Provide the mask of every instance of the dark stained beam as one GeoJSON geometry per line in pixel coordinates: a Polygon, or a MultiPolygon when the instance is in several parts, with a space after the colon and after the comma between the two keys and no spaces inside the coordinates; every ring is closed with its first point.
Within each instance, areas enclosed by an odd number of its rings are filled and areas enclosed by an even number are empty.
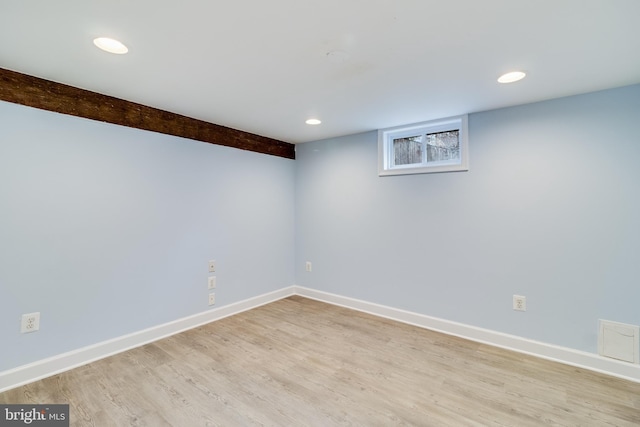
{"type": "Polygon", "coordinates": [[[172,135],[214,144],[232,147],[291,159],[295,159],[295,150],[293,144],[203,121],[90,91],[0,68],[0,100],[51,111],[129,127],[172,135]]]}

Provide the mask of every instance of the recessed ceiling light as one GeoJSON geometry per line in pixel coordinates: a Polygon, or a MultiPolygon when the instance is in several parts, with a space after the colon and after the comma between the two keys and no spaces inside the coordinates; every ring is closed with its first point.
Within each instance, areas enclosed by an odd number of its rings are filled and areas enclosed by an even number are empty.
{"type": "Polygon", "coordinates": [[[521,71],[512,71],[514,72],[509,72],[500,76],[497,81],[500,83],[510,83],[518,81],[522,79],[526,76],[526,75],[527,74],[521,71]]]}
{"type": "Polygon", "coordinates": [[[313,119],[307,119],[305,123],[309,125],[318,125],[322,123],[321,120],[311,118],[313,119]]]}
{"type": "Polygon", "coordinates": [[[124,54],[128,52],[128,48],[122,43],[114,39],[104,37],[100,37],[93,40],[93,43],[99,48],[110,53],[119,54],[124,54]]]}

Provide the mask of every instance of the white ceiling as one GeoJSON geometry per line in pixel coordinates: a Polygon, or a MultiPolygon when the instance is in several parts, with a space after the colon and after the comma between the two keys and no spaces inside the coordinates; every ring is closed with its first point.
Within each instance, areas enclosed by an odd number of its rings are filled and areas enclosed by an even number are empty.
{"type": "Polygon", "coordinates": [[[0,7],[0,67],[64,83],[257,134],[296,143],[621,86],[640,82],[640,0],[325,0],[321,1],[295,0],[102,0],[2,0],[0,7]],[[116,37],[130,48],[128,55],[112,55],[94,48],[92,39],[99,36],[116,37]],[[528,72],[526,80],[509,85],[495,83],[500,73],[516,69],[528,72]],[[334,62],[326,54],[332,51],[348,52],[348,61],[334,62]],[[304,120],[315,116],[324,122],[318,126],[305,125],[304,120]]]}

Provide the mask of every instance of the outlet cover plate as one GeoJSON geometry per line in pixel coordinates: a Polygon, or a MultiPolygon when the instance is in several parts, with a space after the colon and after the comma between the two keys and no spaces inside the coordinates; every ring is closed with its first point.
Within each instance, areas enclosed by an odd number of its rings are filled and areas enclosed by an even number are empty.
{"type": "Polygon", "coordinates": [[[209,276],[208,279],[208,289],[215,289],[216,287],[216,276],[209,276]]]}
{"type": "Polygon", "coordinates": [[[513,310],[520,311],[526,311],[526,298],[525,296],[517,295],[513,295],[513,310]]]}
{"type": "Polygon", "coordinates": [[[23,314],[21,320],[21,333],[29,333],[34,332],[39,330],[40,318],[40,312],[35,312],[33,313],[23,314]]]}
{"type": "Polygon", "coordinates": [[[215,272],[216,270],[216,261],[214,260],[210,260],[208,263],[208,271],[211,272],[215,272]]]}
{"type": "Polygon", "coordinates": [[[211,306],[215,304],[215,293],[209,293],[208,298],[208,304],[211,306]]]}

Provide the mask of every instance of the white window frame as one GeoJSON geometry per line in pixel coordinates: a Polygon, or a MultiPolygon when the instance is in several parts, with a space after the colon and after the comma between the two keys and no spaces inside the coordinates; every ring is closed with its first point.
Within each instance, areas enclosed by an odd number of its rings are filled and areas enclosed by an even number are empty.
{"type": "Polygon", "coordinates": [[[378,130],[378,168],[379,176],[450,172],[469,170],[468,163],[468,115],[452,117],[378,130]],[[451,131],[452,130],[459,130],[460,161],[447,161],[427,163],[425,159],[426,153],[425,135],[437,132],[451,131]],[[423,162],[418,164],[395,165],[393,140],[399,138],[422,135],[423,142],[423,162]]]}

